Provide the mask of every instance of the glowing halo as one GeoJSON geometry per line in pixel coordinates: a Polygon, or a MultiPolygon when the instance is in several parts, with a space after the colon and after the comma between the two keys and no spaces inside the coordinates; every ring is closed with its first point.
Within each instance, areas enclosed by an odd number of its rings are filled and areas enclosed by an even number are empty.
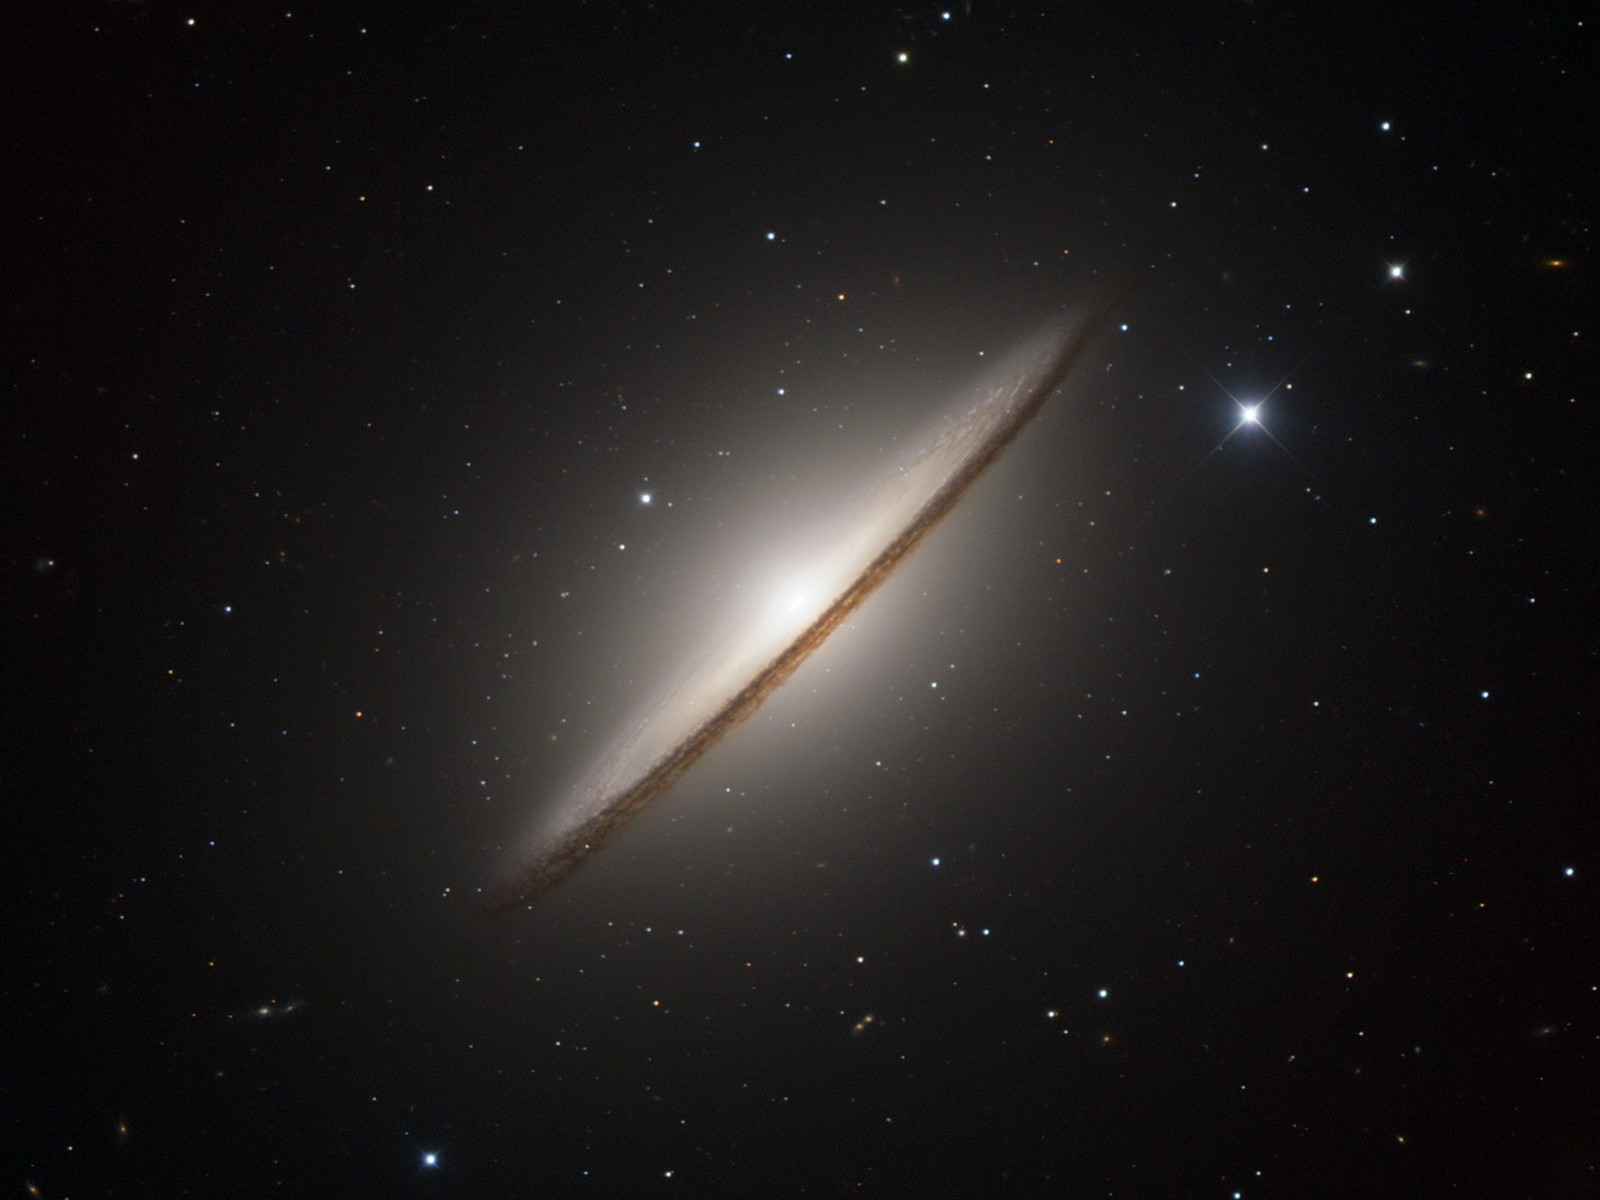
{"type": "Polygon", "coordinates": [[[671,786],[729,730],[753,713],[892,573],[961,498],[1056,392],[1106,322],[1107,303],[1084,315],[1058,321],[1026,341],[972,391],[966,403],[940,424],[919,451],[900,466],[862,512],[854,530],[827,557],[774,589],[743,631],[678,677],[615,739],[565,801],[518,851],[489,897],[494,908],[505,911],[553,888],[671,786]]]}

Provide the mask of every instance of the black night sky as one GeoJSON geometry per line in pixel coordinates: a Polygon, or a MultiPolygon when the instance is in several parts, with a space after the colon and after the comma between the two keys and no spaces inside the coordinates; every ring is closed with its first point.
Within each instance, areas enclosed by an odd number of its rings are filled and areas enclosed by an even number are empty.
{"type": "Polygon", "coordinates": [[[20,1196],[1353,1196],[1592,1196],[1600,1186],[1600,791],[1595,257],[1595,23],[1557,6],[1285,3],[844,5],[423,4],[256,8],[72,1],[8,19],[3,112],[9,774],[0,1051],[0,1187],[20,1196]],[[768,704],[558,890],[498,918],[483,900],[510,850],[700,648],[736,627],[943,410],[1034,329],[1110,295],[1112,322],[1050,406],[904,568],[768,704]]]}

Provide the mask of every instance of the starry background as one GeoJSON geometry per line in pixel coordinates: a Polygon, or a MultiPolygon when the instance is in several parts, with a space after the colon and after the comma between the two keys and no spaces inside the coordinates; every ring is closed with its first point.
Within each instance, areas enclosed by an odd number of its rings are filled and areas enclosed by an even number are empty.
{"type": "Polygon", "coordinates": [[[38,1196],[169,1195],[1592,1195],[1600,1168],[1596,914],[1594,227],[1594,24],[1552,7],[1235,3],[939,6],[351,5],[212,12],[152,1],[53,5],[9,22],[4,113],[9,783],[0,1185],[38,1196]],[[506,850],[810,526],[838,508],[991,362],[1051,315],[1112,292],[1114,323],[1059,398],[904,570],[762,711],[560,891],[497,921],[478,902],[506,850]],[[1266,397],[1262,426],[1239,426],[1239,402],[1266,397]]]}

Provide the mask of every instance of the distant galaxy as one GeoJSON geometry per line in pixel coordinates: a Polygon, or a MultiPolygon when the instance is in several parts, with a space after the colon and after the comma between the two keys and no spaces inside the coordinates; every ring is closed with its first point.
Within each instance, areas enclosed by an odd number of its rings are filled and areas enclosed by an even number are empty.
{"type": "Polygon", "coordinates": [[[753,713],[894,571],[953,508],[1060,387],[1106,323],[1107,303],[1054,321],[1028,338],[972,388],[862,509],[854,530],[824,562],[809,561],[769,601],[765,612],[684,673],[620,735],[554,813],[518,849],[489,897],[500,912],[527,902],[553,888],[667,790],[728,731],[753,713]]]}

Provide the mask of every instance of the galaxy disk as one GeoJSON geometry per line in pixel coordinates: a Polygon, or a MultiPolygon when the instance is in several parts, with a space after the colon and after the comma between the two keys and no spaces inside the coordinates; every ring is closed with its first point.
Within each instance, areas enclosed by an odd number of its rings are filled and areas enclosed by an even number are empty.
{"type": "Polygon", "coordinates": [[[680,675],[613,743],[567,798],[519,848],[490,896],[494,907],[504,910],[527,902],[554,887],[681,778],[723,735],[752,714],[893,572],[966,493],[1058,389],[1106,322],[1105,305],[1056,321],[1026,340],[969,392],[860,510],[851,531],[823,561],[812,561],[754,620],[680,675]]]}

